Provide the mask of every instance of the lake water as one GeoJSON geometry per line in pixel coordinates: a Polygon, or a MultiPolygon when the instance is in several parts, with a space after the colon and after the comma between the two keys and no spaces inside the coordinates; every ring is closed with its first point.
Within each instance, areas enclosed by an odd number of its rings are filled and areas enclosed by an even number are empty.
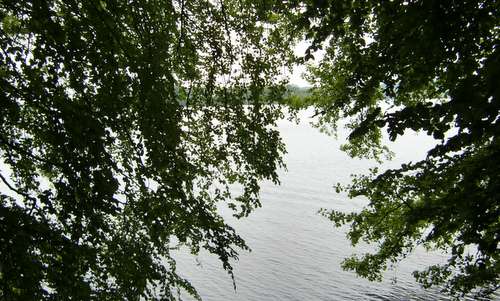
{"type": "MultiPolygon", "coordinates": [[[[262,207],[254,211],[248,218],[237,220],[231,218],[230,213],[223,211],[223,215],[246,241],[253,252],[240,251],[240,260],[233,263],[236,285],[235,291],[231,279],[216,258],[203,253],[196,258],[186,253],[176,254],[179,272],[194,285],[204,300],[378,300],[449,300],[435,290],[424,290],[415,281],[411,272],[439,262],[445,262],[447,256],[437,253],[428,253],[419,249],[394,269],[387,272],[382,282],[370,282],[340,268],[341,260],[353,253],[360,253],[371,250],[369,246],[352,247],[345,237],[346,228],[336,228],[326,219],[316,213],[321,207],[342,210],[359,210],[367,201],[362,199],[349,200],[345,195],[337,194],[332,187],[336,182],[348,183],[351,174],[365,171],[376,164],[372,161],[352,159],[339,150],[342,134],[337,140],[310,126],[307,117],[300,124],[284,121],[279,122],[279,129],[286,144],[288,153],[285,157],[288,171],[280,171],[281,186],[263,183],[261,195],[262,207]]],[[[424,134],[408,133],[390,147],[397,155],[392,162],[384,164],[385,167],[396,166],[400,163],[423,158],[426,152],[435,142],[424,134]]],[[[311,116],[310,112],[304,112],[303,117],[311,116]]]]}

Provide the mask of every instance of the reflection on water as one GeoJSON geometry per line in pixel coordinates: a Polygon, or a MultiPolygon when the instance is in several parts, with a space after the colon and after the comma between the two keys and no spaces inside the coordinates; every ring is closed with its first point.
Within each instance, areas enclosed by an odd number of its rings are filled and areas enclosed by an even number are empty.
{"type": "MultiPolygon", "coordinates": [[[[278,126],[289,151],[285,159],[288,170],[280,172],[281,186],[263,183],[261,198],[263,206],[243,220],[232,220],[230,212],[222,210],[223,214],[252,249],[250,253],[242,252],[239,261],[233,264],[237,290],[234,291],[231,278],[222,268],[217,258],[203,254],[195,258],[186,251],[176,255],[179,273],[188,278],[197,289],[204,300],[388,300],[448,300],[437,291],[422,290],[416,282],[410,272],[446,260],[446,255],[418,250],[393,270],[386,273],[383,283],[370,282],[340,268],[340,263],[346,256],[371,250],[366,246],[351,247],[345,236],[345,229],[334,228],[330,222],[316,213],[321,208],[332,208],[340,210],[359,210],[366,201],[361,199],[349,200],[343,195],[335,193],[332,185],[338,182],[348,183],[350,174],[364,172],[376,163],[365,160],[354,160],[339,151],[339,142],[311,127],[306,120],[299,125],[282,120],[278,126]]],[[[423,158],[427,149],[434,143],[430,137],[408,133],[392,146],[397,158],[384,166],[396,166],[402,162],[423,158]]]]}

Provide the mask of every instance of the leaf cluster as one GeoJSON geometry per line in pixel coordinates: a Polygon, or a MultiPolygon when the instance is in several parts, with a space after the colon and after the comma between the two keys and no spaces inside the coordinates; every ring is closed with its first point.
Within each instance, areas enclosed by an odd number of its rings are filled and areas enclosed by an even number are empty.
{"type": "Polygon", "coordinates": [[[248,1],[71,1],[1,1],[0,6],[0,155],[1,159],[0,226],[0,300],[82,299],[102,300],[177,299],[180,288],[199,298],[189,282],[178,275],[171,251],[185,245],[195,254],[202,248],[218,257],[232,276],[231,260],[238,259],[238,249],[248,250],[244,240],[217,214],[219,205],[226,202],[238,217],[246,216],[259,205],[259,181],[265,179],[278,182],[276,169],[282,165],[283,144],[274,125],[282,114],[279,106],[268,101],[281,97],[285,87],[275,79],[279,68],[287,68],[286,56],[290,41],[282,37],[286,32],[261,4],[248,1]],[[238,183],[243,190],[237,194],[229,188],[238,183]]]}
{"type": "Polygon", "coordinates": [[[306,54],[324,47],[326,54],[318,65],[310,68],[309,78],[315,85],[310,99],[315,105],[320,125],[329,126],[347,118],[347,127],[352,131],[345,149],[353,156],[377,158],[385,152],[381,140],[383,130],[394,140],[408,129],[425,132],[439,141],[423,161],[403,165],[398,169],[356,178],[351,186],[344,187],[352,197],[363,196],[369,198],[370,204],[360,213],[322,212],[338,224],[350,223],[349,239],[355,244],[361,239],[378,244],[377,253],[347,259],[343,266],[371,279],[378,279],[388,263],[398,261],[420,244],[449,251],[451,255],[446,263],[415,274],[423,286],[438,285],[456,296],[472,292],[490,294],[498,288],[500,269],[499,259],[500,231],[499,172],[500,88],[499,4],[495,1],[471,1],[449,2],[420,0],[416,1],[306,1],[301,21],[296,23],[312,43],[306,54]]]}

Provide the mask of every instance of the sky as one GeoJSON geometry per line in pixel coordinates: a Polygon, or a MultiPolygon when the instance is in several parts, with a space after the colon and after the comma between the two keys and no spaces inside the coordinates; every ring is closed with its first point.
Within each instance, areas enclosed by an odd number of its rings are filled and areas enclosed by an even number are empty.
{"type": "Polygon", "coordinates": [[[290,76],[290,83],[291,85],[295,85],[301,87],[310,87],[311,83],[305,80],[302,76],[305,71],[306,71],[306,67],[304,65],[294,66],[293,72],[290,76]]]}
{"type": "MultiPolygon", "coordinates": [[[[302,77],[306,70],[306,66],[303,64],[294,66],[292,74],[290,74],[290,84],[295,85],[301,87],[310,87],[313,85],[302,77]]],[[[299,56],[304,56],[306,50],[310,43],[306,41],[300,41],[296,46],[294,50],[295,54],[299,56]]],[[[315,58],[313,63],[318,63],[322,59],[324,55],[324,51],[317,51],[313,53],[315,58]]]]}

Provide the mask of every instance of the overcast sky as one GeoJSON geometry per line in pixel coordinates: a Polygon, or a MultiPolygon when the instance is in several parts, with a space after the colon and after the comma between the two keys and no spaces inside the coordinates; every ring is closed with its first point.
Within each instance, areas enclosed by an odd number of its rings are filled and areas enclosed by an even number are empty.
{"type": "MultiPolygon", "coordinates": [[[[290,76],[290,84],[295,85],[302,87],[310,87],[311,83],[302,78],[306,70],[306,66],[302,64],[300,65],[296,65],[293,70],[292,74],[290,76]]],[[[295,54],[300,56],[304,56],[306,49],[311,44],[305,41],[300,41],[295,48],[295,54]]],[[[313,53],[314,57],[315,57],[314,62],[317,64],[324,54],[323,51],[318,51],[313,53]]]]}

